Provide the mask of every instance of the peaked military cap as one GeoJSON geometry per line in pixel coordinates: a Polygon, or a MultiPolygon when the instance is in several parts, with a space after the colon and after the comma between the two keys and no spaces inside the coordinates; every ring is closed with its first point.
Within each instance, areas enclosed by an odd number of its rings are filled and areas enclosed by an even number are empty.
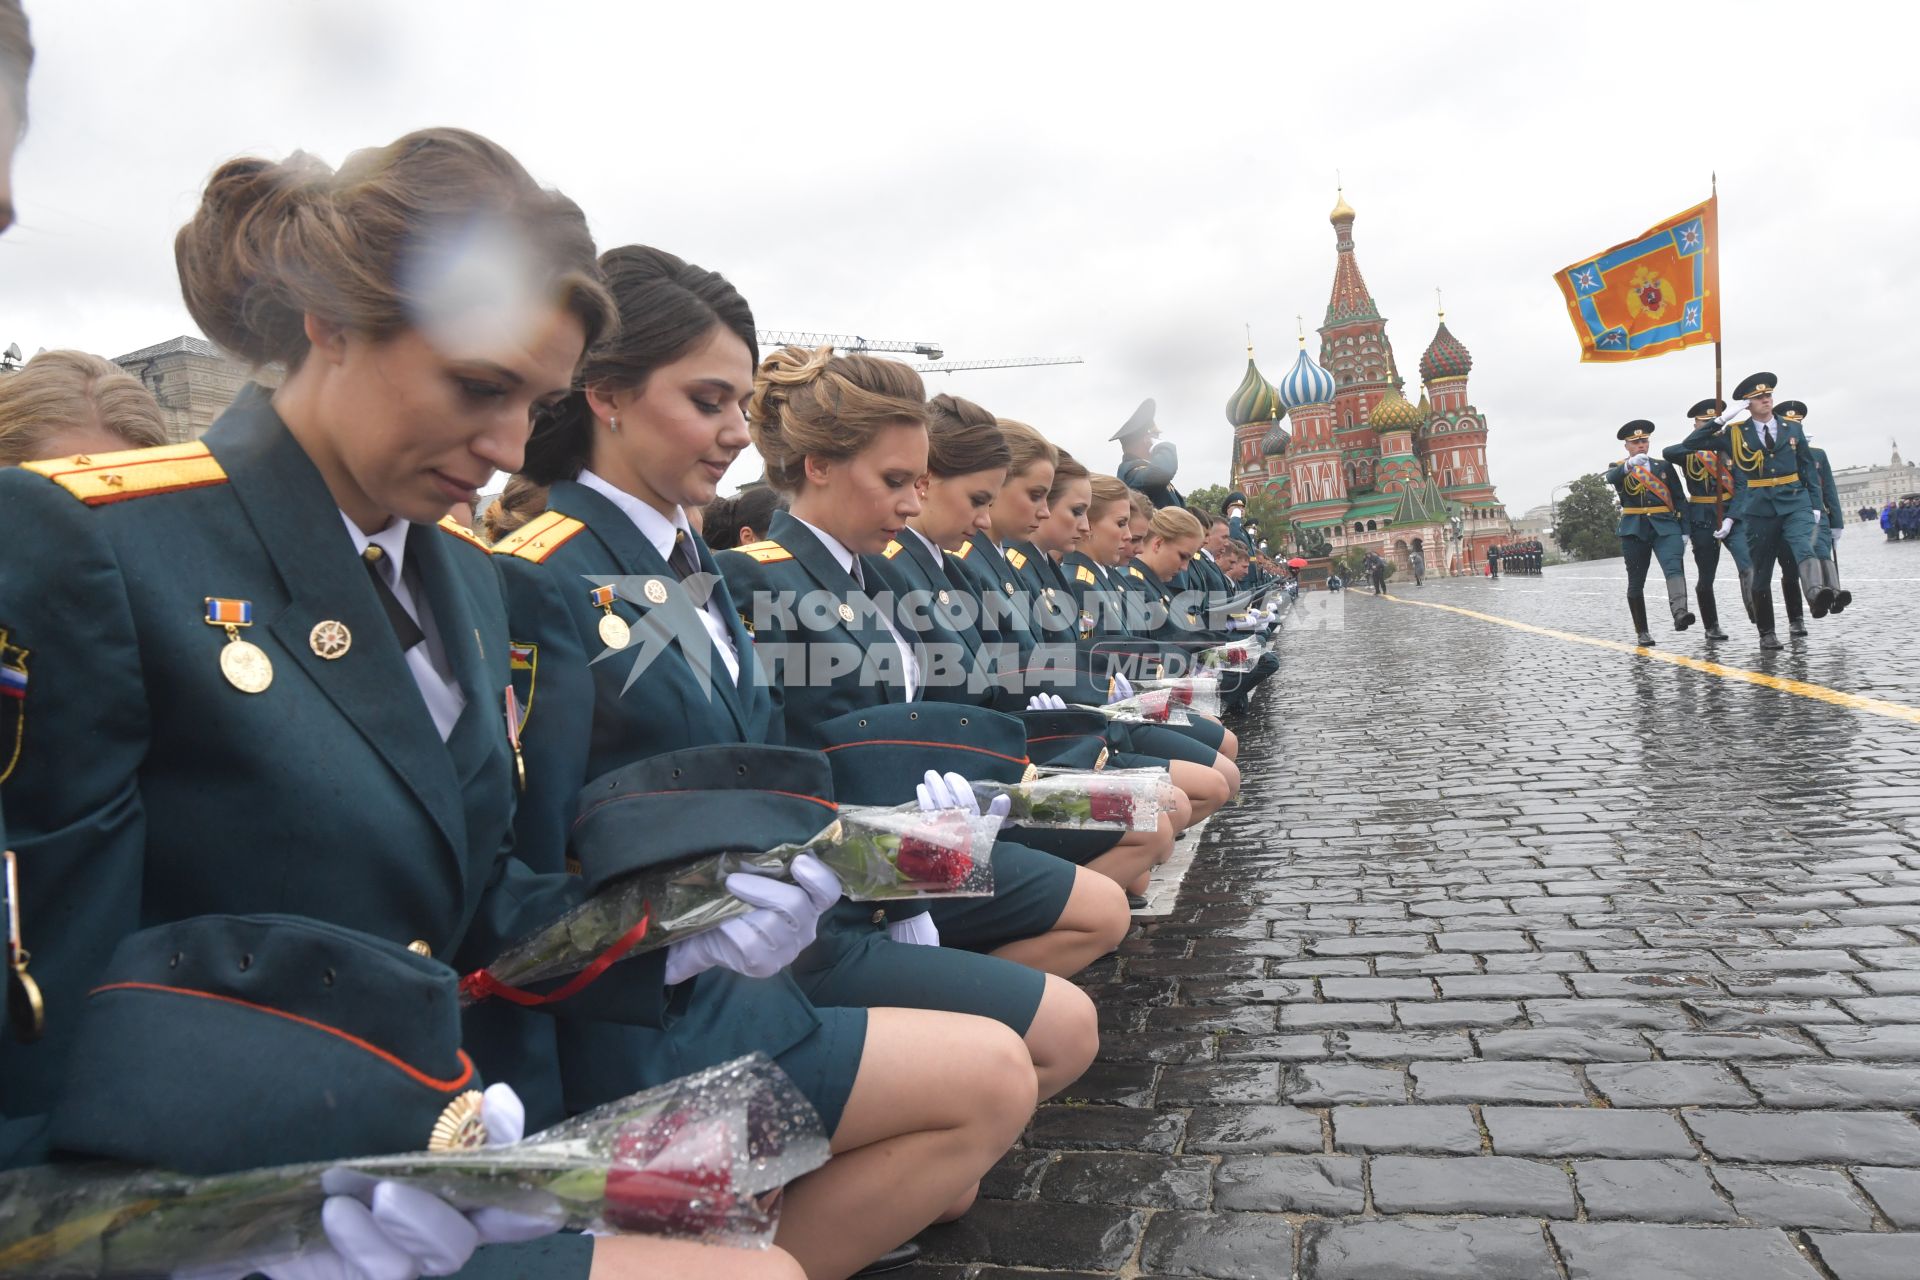
{"type": "Polygon", "coordinates": [[[965,704],[928,701],[883,704],[846,713],[805,730],[830,761],[837,795],[842,803],[889,805],[911,801],[926,771],[957,772],[970,780],[1019,781],[1028,765],[1027,726],[1020,717],[965,704]]]}
{"type": "Polygon", "coordinates": [[[1244,510],[1247,505],[1247,500],[1245,496],[1236,492],[1228,495],[1222,506],[1222,514],[1227,514],[1237,507],[1244,510]]]}
{"type": "Polygon", "coordinates": [[[1749,400],[1754,398],[1773,394],[1777,385],[1777,378],[1772,372],[1760,372],[1751,375],[1741,381],[1734,390],[1733,397],[1737,400],[1749,400]]]}
{"type": "Polygon", "coordinates": [[[1153,429],[1155,425],[1156,402],[1151,397],[1142,402],[1129,419],[1110,437],[1110,441],[1120,441],[1153,429]]]}
{"type": "Polygon", "coordinates": [[[1617,433],[1617,439],[1624,441],[1649,438],[1655,429],[1655,424],[1648,420],[1638,419],[1627,423],[1620,428],[1617,433]]]}
{"type": "Polygon", "coordinates": [[[1687,416],[1691,419],[1697,420],[1716,417],[1727,407],[1725,401],[1717,398],[1708,398],[1696,402],[1687,412],[1687,416]]]}
{"type": "Polygon", "coordinates": [[[339,1158],[481,1145],[480,1076],[462,1049],[458,980],[453,969],[402,944],[308,917],[207,915],[158,925],[125,937],[82,1008],[65,1091],[51,1118],[51,1142],[61,1152],[202,1174],[339,1158]]]}
{"type": "Polygon", "coordinates": [[[1802,421],[1807,415],[1807,407],[1803,401],[1791,400],[1775,405],[1775,412],[1781,417],[1787,420],[1797,422],[1802,421]]]}
{"type": "Polygon", "coordinates": [[[1069,707],[1055,710],[1026,710],[1019,713],[1026,730],[1027,753],[1034,763],[1093,770],[1104,764],[1107,750],[1106,733],[1111,723],[1103,712],[1089,707],[1069,707]]]}
{"type": "Polygon", "coordinates": [[[722,852],[752,852],[811,839],[837,818],[833,772],[818,752],[782,746],[723,744],[687,749],[646,758],[603,775],[582,788],[570,848],[592,887],[645,868],[674,865],[722,852]]]}

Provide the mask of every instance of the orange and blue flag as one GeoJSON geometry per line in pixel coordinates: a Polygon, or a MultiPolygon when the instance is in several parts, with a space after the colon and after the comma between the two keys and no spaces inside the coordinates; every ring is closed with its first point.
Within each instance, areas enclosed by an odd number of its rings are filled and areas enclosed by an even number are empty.
{"type": "Polygon", "coordinates": [[[1720,325],[1716,196],[1656,225],[1640,235],[1569,266],[1556,274],[1580,343],[1582,362],[1615,362],[1649,358],[1718,340],[1720,325]]]}

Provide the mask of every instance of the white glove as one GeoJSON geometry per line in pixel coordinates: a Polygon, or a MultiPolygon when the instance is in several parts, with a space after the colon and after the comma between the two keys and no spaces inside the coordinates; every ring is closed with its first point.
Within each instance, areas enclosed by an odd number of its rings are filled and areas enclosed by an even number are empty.
{"type": "Polygon", "coordinates": [[[1730,425],[1744,417],[1750,417],[1751,411],[1744,402],[1737,405],[1730,405],[1715,421],[1716,425],[1730,425]]]}
{"type": "Polygon", "coordinates": [[[1731,516],[1723,519],[1720,525],[1714,532],[1713,536],[1718,540],[1724,541],[1731,533],[1734,523],[1731,516]]]}
{"type": "Polygon", "coordinates": [[[893,942],[908,945],[940,946],[940,940],[938,928],[930,913],[924,911],[907,919],[893,922],[888,925],[888,936],[893,942]]]}
{"type": "Polygon", "coordinates": [[[1065,708],[1065,703],[1059,696],[1047,693],[1040,693],[1031,696],[1028,701],[1026,709],[1031,710],[1059,710],[1065,708]]]}
{"type": "MultiPolygon", "coordinates": [[[[528,1241],[556,1232],[564,1221],[556,1204],[552,1219],[494,1208],[463,1214],[430,1192],[397,1182],[381,1181],[348,1169],[332,1169],[322,1176],[322,1186],[331,1193],[321,1209],[326,1241],[292,1258],[175,1274],[178,1280],[211,1280],[260,1272],[273,1280],[413,1280],[424,1275],[448,1275],[463,1267],[479,1245],[528,1241]]],[[[525,1108],[510,1086],[500,1082],[483,1093],[482,1114],[490,1147],[518,1143],[524,1135],[525,1108]]]]}
{"type": "MultiPolygon", "coordinates": [[[[943,775],[929,769],[924,776],[924,781],[916,787],[919,808],[923,813],[957,808],[973,817],[982,816],[977,799],[968,780],[955,771],[943,775]]],[[[1000,795],[990,803],[985,816],[1004,819],[1010,810],[1011,796],[1000,795]]]]}
{"type": "Polygon", "coordinates": [[[716,966],[750,977],[767,978],[789,965],[815,939],[819,917],[840,898],[842,887],[838,877],[812,854],[800,854],[790,865],[795,884],[746,871],[730,874],[725,881],[728,892],[756,910],[669,946],[665,977],[666,984],[673,986],[716,966]]]}
{"type": "Polygon", "coordinates": [[[1114,671],[1110,678],[1109,703],[1120,701],[1134,696],[1134,689],[1122,672],[1114,671]]]}
{"type": "Polygon", "coordinates": [[[1650,466],[1653,460],[1649,452],[1629,456],[1626,461],[1629,466],[1643,467],[1650,466]]]}
{"type": "Polygon", "coordinates": [[[1843,527],[1837,526],[1833,526],[1830,530],[1831,537],[1837,542],[1841,537],[1843,532],[1843,527]]]}

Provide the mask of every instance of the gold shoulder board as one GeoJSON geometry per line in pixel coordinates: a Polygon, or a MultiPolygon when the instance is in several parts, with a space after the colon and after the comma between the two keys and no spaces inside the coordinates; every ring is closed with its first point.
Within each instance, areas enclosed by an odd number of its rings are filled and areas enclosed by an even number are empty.
{"type": "Polygon", "coordinates": [[[510,555],[536,563],[541,563],[585,527],[582,522],[553,511],[543,513],[503,538],[490,549],[496,554],[510,555]]]}
{"type": "Polygon", "coordinates": [[[783,562],[792,559],[792,553],[776,542],[769,540],[743,545],[735,549],[761,563],[783,562]]]}
{"type": "Polygon", "coordinates": [[[1097,585],[1097,577],[1087,566],[1076,566],[1075,575],[1078,580],[1091,585],[1097,585]]]}
{"type": "Polygon", "coordinates": [[[956,550],[949,553],[959,558],[964,559],[969,556],[973,547],[972,541],[966,541],[956,550]]]}
{"type": "Polygon", "coordinates": [[[1128,572],[1134,577],[1144,581],[1144,575],[1138,567],[1129,565],[1128,572]]]}
{"type": "Polygon", "coordinates": [[[1017,569],[1023,569],[1027,561],[1027,557],[1021,551],[1009,549],[1006,553],[1006,559],[1017,569]]]}
{"type": "Polygon", "coordinates": [[[203,443],[191,443],[22,463],[23,468],[47,477],[89,506],[106,505],[130,499],[227,483],[228,476],[203,443]]]}
{"type": "Polygon", "coordinates": [[[487,543],[449,515],[439,520],[438,525],[441,530],[475,546],[484,551],[492,551],[487,543]]]}
{"type": "Polygon", "coordinates": [[[884,551],[884,558],[890,560],[898,555],[903,549],[902,544],[896,540],[890,540],[884,551]]]}

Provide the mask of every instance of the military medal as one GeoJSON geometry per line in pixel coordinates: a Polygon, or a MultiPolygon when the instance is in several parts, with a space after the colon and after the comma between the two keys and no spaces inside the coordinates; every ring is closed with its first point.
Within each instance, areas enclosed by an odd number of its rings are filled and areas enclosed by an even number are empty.
{"type": "Polygon", "coordinates": [[[470,1090],[457,1096],[448,1104],[434,1124],[426,1149],[433,1154],[480,1148],[486,1144],[487,1133],[483,1117],[483,1096],[478,1090],[470,1090]]]}
{"type": "Polygon", "coordinates": [[[351,647],[352,639],[350,631],[344,623],[332,620],[326,620],[314,625],[309,635],[310,646],[315,655],[327,660],[335,660],[345,655],[351,647]]]}
{"type": "Polygon", "coordinates": [[[252,626],[252,603],[246,600],[206,597],[206,624],[223,628],[229,640],[220,653],[220,666],[223,675],[234,688],[246,693],[258,693],[268,689],[274,676],[271,661],[263,650],[240,637],[239,628],[252,626]]]}
{"type": "Polygon", "coordinates": [[[848,603],[842,602],[838,607],[837,612],[843,623],[852,624],[854,620],[854,612],[852,608],[848,603]]]}
{"type": "Polygon", "coordinates": [[[944,606],[950,603],[949,592],[943,589],[938,592],[937,598],[939,603],[944,606]]]}
{"type": "Polygon", "coordinates": [[[21,944],[15,853],[7,849],[4,853],[4,886],[7,922],[7,993],[9,1025],[17,1041],[27,1043],[37,1040],[44,1031],[44,1004],[37,984],[28,971],[29,955],[21,944]]]}
{"type": "Polygon", "coordinates": [[[603,609],[603,616],[598,625],[598,634],[607,647],[615,650],[624,649],[631,640],[631,629],[628,623],[613,612],[612,604],[617,595],[615,586],[606,585],[594,588],[590,594],[591,603],[603,609]]]}
{"type": "Polygon", "coordinates": [[[656,605],[663,604],[668,600],[668,589],[661,579],[648,579],[643,588],[643,593],[649,602],[656,605]]]}

